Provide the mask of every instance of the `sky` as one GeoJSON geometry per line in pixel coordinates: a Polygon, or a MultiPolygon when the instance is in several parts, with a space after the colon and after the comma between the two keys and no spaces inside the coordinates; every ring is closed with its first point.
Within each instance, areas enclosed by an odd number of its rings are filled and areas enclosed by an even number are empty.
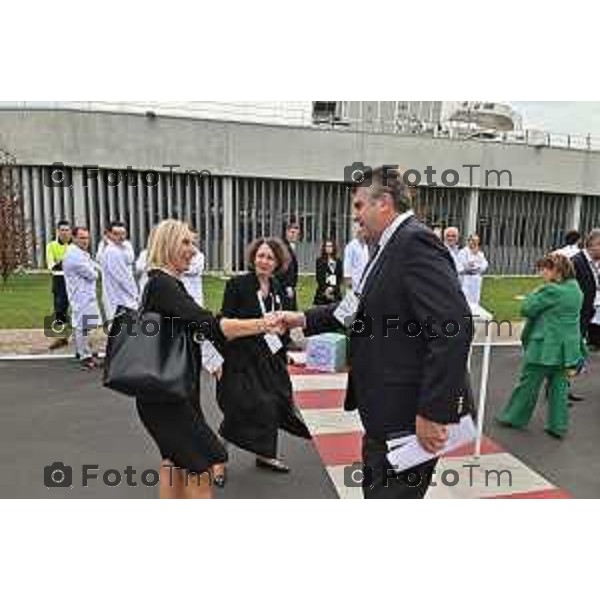
{"type": "Polygon", "coordinates": [[[584,136],[589,133],[594,137],[600,138],[600,102],[594,101],[510,101],[511,105],[523,116],[523,128],[539,129],[555,133],[574,134],[584,136]]]}

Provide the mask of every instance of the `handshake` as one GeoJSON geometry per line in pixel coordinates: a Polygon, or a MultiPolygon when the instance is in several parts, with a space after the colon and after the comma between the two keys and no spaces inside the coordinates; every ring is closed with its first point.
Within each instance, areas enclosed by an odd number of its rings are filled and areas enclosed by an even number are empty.
{"type": "Polygon", "coordinates": [[[291,329],[300,328],[305,328],[306,324],[304,313],[299,312],[279,311],[275,312],[267,313],[264,318],[264,324],[266,333],[271,334],[282,335],[291,329]]]}

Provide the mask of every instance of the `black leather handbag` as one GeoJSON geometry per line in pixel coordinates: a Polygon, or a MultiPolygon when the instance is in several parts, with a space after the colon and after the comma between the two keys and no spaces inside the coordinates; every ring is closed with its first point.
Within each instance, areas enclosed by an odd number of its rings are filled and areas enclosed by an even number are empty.
{"type": "Polygon", "coordinates": [[[110,329],[104,366],[103,386],[126,395],[162,402],[185,402],[199,395],[200,366],[201,362],[199,344],[202,340],[201,336],[192,333],[180,319],[173,319],[140,309],[140,311],[121,311],[115,317],[110,329]]]}

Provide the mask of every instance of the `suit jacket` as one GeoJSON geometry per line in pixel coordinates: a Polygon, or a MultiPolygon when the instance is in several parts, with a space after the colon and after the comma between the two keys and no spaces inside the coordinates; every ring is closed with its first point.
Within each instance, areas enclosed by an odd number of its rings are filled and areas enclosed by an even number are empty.
{"type": "Polygon", "coordinates": [[[551,283],[544,285],[526,298],[521,310],[527,321],[522,333],[525,362],[549,366],[572,367],[578,364],[585,354],[580,327],[580,315],[583,302],[583,295],[577,282],[573,279],[558,283],[551,283]]]}
{"type": "Polygon", "coordinates": [[[343,281],[343,268],[341,259],[336,259],[335,264],[335,272],[333,273],[336,277],[336,286],[329,286],[327,283],[327,277],[332,274],[329,267],[329,261],[320,256],[316,261],[316,272],[317,288],[314,300],[314,305],[328,304],[332,302],[339,302],[341,299],[341,285],[343,281]],[[329,300],[324,294],[328,288],[333,288],[335,294],[329,300]]]}
{"type": "MultiPolygon", "coordinates": [[[[367,436],[377,439],[407,431],[414,432],[417,414],[438,423],[456,423],[469,408],[466,404],[466,368],[472,333],[471,313],[461,289],[452,258],[442,242],[426,227],[412,216],[400,226],[383,249],[365,282],[359,304],[358,317],[363,319],[366,326],[363,332],[350,331],[350,371],[346,400],[346,409],[358,408],[367,436]],[[443,333],[441,325],[450,320],[456,321],[458,328],[447,326],[452,337],[443,333]]],[[[333,315],[337,305],[315,308],[307,312],[307,335],[335,329],[337,322],[333,315]]]]}
{"type": "Polygon", "coordinates": [[[583,303],[580,316],[581,333],[586,337],[588,327],[595,313],[595,309],[594,305],[595,301],[597,286],[596,279],[587,259],[583,251],[574,256],[571,260],[574,266],[577,280],[583,294],[583,303]]]}

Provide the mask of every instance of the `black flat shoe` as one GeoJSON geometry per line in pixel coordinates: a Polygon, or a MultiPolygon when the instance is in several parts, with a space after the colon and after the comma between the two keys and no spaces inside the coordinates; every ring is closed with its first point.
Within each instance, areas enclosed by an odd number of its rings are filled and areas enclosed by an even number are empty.
{"type": "Polygon", "coordinates": [[[285,474],[290,472],[290,468],[282,461],[278,459],[274,459],[256,458],[256,467],[262,469],[269,470],[273,472],[285,474]]]}
{"type": "Polygon", "coordinates": [[[568,396],[568,400],[572,402],[581,402],[585,401],[585,398],[569,393],[568,396]]]}
{"type": "Polygon", "coordinates": [[[564,439],[564,435],[559,434],[550,430],[547,430],[546,428],[545,432],[550,436],[556,439],[560,440],[564,439]]]}

